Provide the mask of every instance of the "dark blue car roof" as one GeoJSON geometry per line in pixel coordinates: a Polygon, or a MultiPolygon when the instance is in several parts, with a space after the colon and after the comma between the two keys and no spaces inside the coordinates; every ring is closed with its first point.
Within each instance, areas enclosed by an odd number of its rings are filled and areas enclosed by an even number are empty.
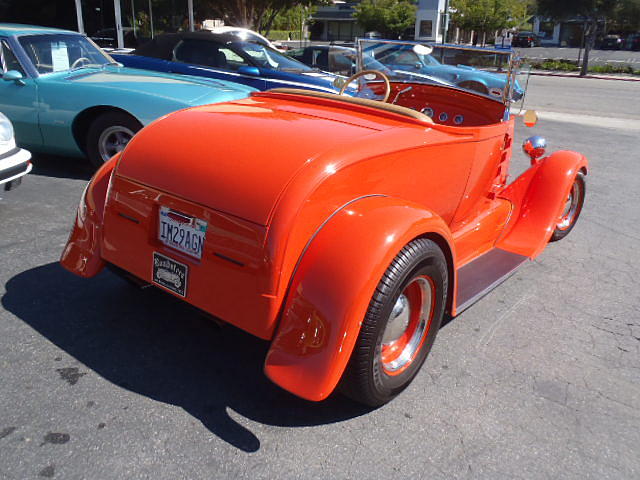
{"type": "MultiPolygon", "coordinates": [[[[241,42],[236,35],[229,33],[213,33],[209,31],[202,31],[198,32],[190,32],[170,33],[158,35],[153,39],[134,50],[131,55],[139,57],[145,57],[173,61],[173,53],[176,46],[183,40],[194,40],[210,42],[214,45],[236,44],[241,42]]],[[[314,73],[313,70],[302,72],[279,70],[260,67],[263,79],[267,82],[267,88],[279,87],[283,81],[299,88],[308,88],[326,91],[337,91],[332,82],[336,75],[328,73],[314,73]],[[269,86],[270,82],[276,83],[269,86]]],[[[188,74],[217,77],[212,71],[224,71],[219,67],[202,65],[203,69],[188,74]]],[[[140,68],[148,68],[143,61],[129,62],[126,55],[113,55],[115,59],[128,65],[140,68]]],[[[232,81],[246,83],[245,78],[236,74],[232,81]]],[[[303,68],[308,68],[305,64],[303,68]]]]}

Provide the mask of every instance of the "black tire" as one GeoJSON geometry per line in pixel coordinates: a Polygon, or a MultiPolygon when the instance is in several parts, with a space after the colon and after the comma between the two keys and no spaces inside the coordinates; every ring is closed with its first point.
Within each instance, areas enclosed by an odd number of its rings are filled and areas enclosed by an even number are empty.
{"type": "MultiPolygon", "coordinates": [[[[382,405],[390,401],[409,385],[424,362],[432,346],[443,318],[446,303],[448,282],[447,264],[444,255],[436,243],[428,239],[422,238],[411,242],[400,251],[386,271],[377,287],[366,314],[355,347],[340,385],[340,391],[355,401],[374,407],[382,405]],[[392,314],[401,294],[407,298],[404,294],[418,282],[425,282],[425,277],[432,288],[430,298],[432,303],[426,324],[426,331],[422,332],[420,342],[408,361],[397,373],[389,373],[383,359],[383,350],[388,344],[383,345],[382,340],[391,321],[392,314]]],[[[406,332],[411,324],[409,320],[406,332]]]]}
{"type": "Polygon", "coordinates": [[[463,81],[458,84],[459,87],[466,89],[472,90],[478,92],[482,94],[488,95],[489,91],[487,87],[483,84],[479,82],[473,81],[463,81]]]}
{"type": "Polygon", "coordinates": [[[567,202],[570,208],[564,212],[562,217],[556,226],[549,242],[559,241],[568,235],[575,225],[580,215],[584,203],[586,192],[586,182],[584,174],[579,172],[576,176],[567,202]]]}
{"type": "MultiPolygon", "coordinates": [[[[130,137],[142,128],[142,125],[133,117],[123,112],[115,111],[111,111],[99,115],[91,124],[88,130],[86,141],[86,152],[91,164],[97,168],[101,166],[108,158],[101,151],[102,136],[113,130],[115,136],[118,132],[122,132],[122,138],[130,137]]],[[[114,147],[114,152],[122,149],[126,143],[114,147]]]]}

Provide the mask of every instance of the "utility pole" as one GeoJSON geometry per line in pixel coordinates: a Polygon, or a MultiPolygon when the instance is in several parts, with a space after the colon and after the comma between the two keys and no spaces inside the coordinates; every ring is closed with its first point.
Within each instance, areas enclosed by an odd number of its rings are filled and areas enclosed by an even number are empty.
{"type": "Polygon", "coordinates": [[[445,0],[444,12],[443,19],[444,24],[443,27],[443,35],[442,42],[443,44],[447,43],[448,32],[449,28],[449,0],[445,0]]]}
{"type": "Polygon", "coordinates": [[[82,9],[81,0],[75,0],[76,12],[77,20],[78,32],[82,34],[84,34],[85,33],[84,28],[83,16],[82,9]]]}
{"type": "Polygon", "coordinates": [[[150,25],[150,31],[151,37],[153,40],[154,36],[154,28],[153,17],[152,4],[152,0],[148,0],[149,9],[150,25]]]}

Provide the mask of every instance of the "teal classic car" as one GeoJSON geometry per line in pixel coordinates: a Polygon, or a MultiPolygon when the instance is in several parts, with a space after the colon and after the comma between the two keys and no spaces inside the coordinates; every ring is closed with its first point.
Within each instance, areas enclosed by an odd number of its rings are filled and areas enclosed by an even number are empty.
{"type": "Polygon", "coordinates": [[[153,72],[124,67],[116,62],[86,37],[76,32],[40,27],[0,23],[0,110],[13,122],[17,144],[32,151],[80,157],[85,155],[97,167],[124,147],[137,130],[154,120],[173,111],[193,106],[240,99],[249,95],[253,88],[225,81],[153,72]]]}

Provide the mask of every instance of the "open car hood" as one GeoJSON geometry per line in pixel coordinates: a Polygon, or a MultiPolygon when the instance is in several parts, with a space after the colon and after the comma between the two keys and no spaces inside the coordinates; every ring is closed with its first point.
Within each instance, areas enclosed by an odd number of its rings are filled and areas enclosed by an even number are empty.
{"type": "Polygon", "coordinates": [[[208,98],[217,101],[232,100],[245,97],[253,89],[246,86],[223,81],[189,76],[168,74],[124,67],[117,67],[109,66],[103,69],[80,69],[57,77],[58,81],[71,82],[104,90],[128,92],[172,98],[188,105],[195,105],[208,98]]]}

